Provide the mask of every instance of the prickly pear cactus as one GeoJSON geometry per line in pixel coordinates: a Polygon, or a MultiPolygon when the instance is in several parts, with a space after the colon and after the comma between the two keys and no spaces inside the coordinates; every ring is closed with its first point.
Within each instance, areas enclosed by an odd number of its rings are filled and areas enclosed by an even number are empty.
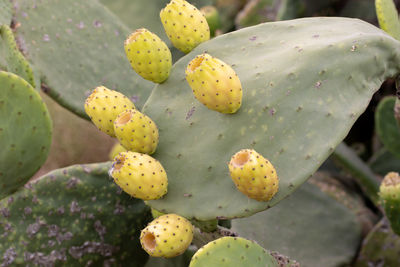
{"type": "Polygon", "coordinates": [[[130,67],[123,48],[123,43],[130,31],[118,18],[95,0],[80,1],[76,0],[47,0],[34,3],[30,0],[16,0],[16,23],[21,23],[16,33],[21,44],[29,59],[42,75],[43,81],[46,85],[46,92],[59,103],[82,117],[87,117],[83,109],[83,104],[86,98],[94,88],[100,85],[122,92],[134,101],[136,106],[140,108],[150,93],[153,84],[139,77],[130,67]]]}
{"type": "Polygon", "coordinates": [[[146,263],[148,256],[141,248],[139,241],[140,231],[150,219],[150,210],[142,201],[133,199],[122,193],[116,185],[109,180],[107,171],[111,164],[105,164],[78,165],[54,171],[27,186],[0,202],[0,255],[5,265],[72,266],[84,266],[89,263],[98,266],[108,265],[125,266],[142,266],[146,263]]]}
{"type": "Polygon", "coordinates": [[[205,245],[196,252],[192,258],[189,267],[217,266],[226,267],[245,267],[247,266],[262,267],[266,266],[271,267],[278,267],[278,264],[273,256],[269,252],[253,241],[238,237],[223,237],[205,245]]]}
{"type": "Polygon", "coordinates": [[[0,0],[0,25],[2,24],[9,25],[11,24],[12,14],[12,5],[10,0],[0,0]]]}
{"type": "Polygon", "coordinates": [[[385,148],[398,158],[400,158],[400,127],[397,123],[394,113],[394,108],[396,97],[389,97],[382,99],[379,104],[375,113],[375,128],[380,140],[383,144],[385,148]]]}
{"type": "Polygon", "coordinates": [[[296,260],[305,266],[312,267],[317,267],[321,266],[332,267],[348,264],[353,260],[361,240],[361,230],[356,217],[351,211],[324,193],[314,185],[307,182],[302,185],[296,192],[270,210],[259,213],[247,218],[238,219],[232,220],[232,230],[239,233],[243,237],[254,240],[264,247],[269,249],[278,251],[296,260]]]}
{"type": "Polygon", "coordinates": [[[215,38],[202,44],[174,65],[168,80],[155,88],[143,110],[158,125],[160,132],[160,141],[155,157],[163,164],[170,178],[168,194],[163,199],[149,202],[151,206],[163,212],[174,212],[189,218],[202,219],[244,217],[271,207],[290,194],[316,170],[345,136],[357,118],[365,109],[373,94],[387,77],[395,76],[399,71],[399,62],[400,43],[377,28],[360,20],[341,18],[308,18],[297,20],[269,23],[247,28],[215,38]],[[184,70],[190,60],[204,51],[232,65],[241,80],[243,88],[243,105],[236,114],[228,115],[209,110],[195,99],[184,77],[184,70]],[[278,192],[271,201],[264,203],[249,199],[238,191],[230,179],[227,164],[231,156],[244,147],[255,149],[274,165],[280,181],[278,192]]]}
{"type": "Polygon", "coordinates": [[[35,88],[35,82],[32,69],[29,63],[18,49],[12,30],[6,25],[0,25],[0,35],[1,39],[0,42],[3,42],[2,46],[3,50],[3,55],[5,56],[6,66],[6,70],[13,73],[17,74],[28,82],[35,88]]]}
{"type": "Polygon", "coordinates": [[[17,75],[7,72],[0,71],[0,148],[1,146],[0,155],[0,199],[8,195],[26,183],[33,174],[37,171],[47,158],[51,142],[52,130],[52,123],[48,111],[39,94],[33,89],[31,85],[17,75]]]}

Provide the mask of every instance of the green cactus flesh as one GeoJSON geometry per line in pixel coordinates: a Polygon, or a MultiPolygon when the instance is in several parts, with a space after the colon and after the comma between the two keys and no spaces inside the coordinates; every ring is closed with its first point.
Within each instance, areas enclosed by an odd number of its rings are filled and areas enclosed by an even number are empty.
{"type": "Polygon", "coordinates": [[[379,29],[359,20],[344,18],[308,18],[296,20],[261,24],[221,36],[202,44],[189,54],[181,59],[173,66],[170,77],[164,84],[156,86],[143,111],[156,122],[160,132],[159,145],[154,157],[161,161],[168,175],[170,184],[168,194],[161,200],[149,201],[149,205],[163,212],[174,212],[189,218],[204,220],[244,217],[269,208],[290,194],[309,177],[324,161],[346,135],[357,118],[365,109],[373,94],[387,77],[395,76],[399,71],[399,43],[379,29]],[[195,100],[191,90],[184,77],[184,70],[190,60],[204,51],[230,64],[235,70],[243,85],[243,105],[236,114],[222,114],[208,109],[195,100]],[[240,193],[230,179],[227,164],[232,155],[244,148],[255,149],[274,165],[280,181],[278,192],[271,201],[265,203],[250,199],[240,193]]]}
{"type": "Polygon", "coordinates": [[[107,171],[111,164],[104,164],[77,165],[54,171],[27,186],[0,202],[0,256],[8,264],[14,266],[36,265],[41,266],[83,266],[91,264],[95,266],[143,266],[147,260],[147,254],[141,248],[139,240],[140,231],[151,218],[150,210],[142,201],[133,199],[124,193],[113,183],[109,180],[107,171]]]}
{"type": "Polygon", "coordinates": [[[12,14],[12,5],[10,0],[0,0],[0,25],[5,24],[5,25],[9,25],[11,24],[12,14]]]}
{"type": "Polygon", "coordinates": [[[23,78],[28,82],[35,88],[35,82],[32,69],[29,63],[18,49],[12,30],[6,25],[0,25],[0,36],[2,40],[0,40],[3,44],[1,48],[3,49],[3,53],[5,56],[6,66],[6,70],[16,74],[23,78]]]}
{"type": "Polygon", "coordinates": [[[125,38],[129,35],[130,31],[117,17],[96,1],[92,0],[85,1],[69,0],[47,0],[38,2],[32,7],[32,0],[20,0],[18,4],[18,8],[16,12],[16,22],[21,24],[16,33],[29,59],[42,75],[47,88],[46,92],[58,102],[80,116],[87,118],[83,108],[85,99],[96,86],[103,85],[114,90],[122,92],[134,101],[136,106],[140,109],[150,92],[153,85],[136,74],[131,68],[124,52],[123,45],[125,38]]]}
{"type": "Polygon", "coordinates": [[[0,173],[0,199],[5,197],[25,184],[33,174],[37,171],[47,158],[51,142],[52,130],[52,123],[48,111],[39,94],[25,80],[14,74],[7,72],[0,71],[0,173]]]}
{"type": "Polygon", "coordinates": [[[259,213],[248,218],[238,219],[232,220],[232,230],[239,233],[243,237],[257,241],[260,245],[271,250],[276,250],[296,260],[305,266],[312,267],[320,267],[318,266],[330,267],[341,266],[352,261],[361,240],[361,230],[358,224],[356,215],[352,213],[349,209],[321,191],[318,187],[309,183],[305,183],[293,194],[289,198],[284,200],[278,205],[270,210],[259,213]]]}
{"type": "Polygon", "coordinates": [[[363,241],[361,249],[357,260],[354,266],[358,267],[383,266],[392,267],[400,266],[400,237],[393,232],[386,218],[383,218],[374,228],[363,241]]]}
{"type": "Polygon", "coordinates": [[[245,267],[249,266],[256,267],[278,267],[278,264],[273,256],[269,252],[253,241],[251,241],[238,237],[222,237],[222,238],[212,241],[201,248],[194,254],[190,263],[189,267],[202,267],[206,266],[213,267],[245,267]]]}
{"type": "Polygon", "coordinates": [[[398,158],[400,158],[400,127],[397,122],[394,112],[394,108],[396,97],[387,97],[382,100],[378,105],[375,114],[375,128],[380,140],[383,144],[385,148],[398,158]]]}

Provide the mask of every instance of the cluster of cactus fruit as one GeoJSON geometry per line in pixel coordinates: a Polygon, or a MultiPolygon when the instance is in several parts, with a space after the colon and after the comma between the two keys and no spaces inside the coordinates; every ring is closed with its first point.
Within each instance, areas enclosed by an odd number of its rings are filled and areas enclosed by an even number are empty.
{"type": "MultiPolygon", "coordinates": [[[[117,154],[109,173],[121,189],[133,197],[144,200],[154,200],[162,198],[168,192],[168,181],[167,174],[160,162],[150,156],[156,151],[159,138],[158,128],[152,119],[137,110],[129,98],[118,92],[99,85],[85,101],[85,110],[87,114],[99,130],[117,139],[125,151],[117,154]]],[[[238,111],[242,103],[242,88],[239,77],[229,64],[204,53],[195,57],[187,66],[185,72],[187,81],[192,89],[194,96],[209,109],[222,113],[234,113],[238,111]]],[[[238,190],[250,198],[260,201],[269,201],[278,191],[278,177],[275,169],[270,162],[254,150],[250,149],[244,149],[234,154],[229,164],[230,175],[238,190]]],[[[171,70],[172,62],[171,52],[165,43],[156,35],[146,29],[142,28],[133,32],[124,42],[125,52],[133,69],[143,78],[156,83],[161,83],[168,79],[171,70]]],[[[183,52],[188,53],[199,44],[210,38],[210,30],[205,16],[194,6],[183,0],[172,0],[160,13],[160,17],[167,35],[175,47],[183,52]]],[[[184,218],[175,214],[166,214],[156,219],[142,230],[141,241],[142,246],[151,256],[160,257],[173,257],[182,254],[189,246],[193,238],[193,226],[184,218]]]]}
{"type": "MultiPolygon", "coordinates": [[[[400,175],[386,170],[380,189],[375,176],[358,157],[334,150],[364,109],[379,85],[387,78],[400,75],[399,42],[375,28],[361,21],[336,18],[316,18],[264,24],[209,40],[234,24],[221,25],[216,9],[210,5],[199,10],[193,5],[203,1],[172,0],[162,9],[155,3],[160,16],[160,24],[169,40],[164,40],[146,28],[139,28],[131,33],[96,1],[43,0],[32,6],[30,0],[0,0],[0,143],[3,148],[0,154],[0,258],[3,266],[27,264],[43,266],[86,264],[156,266],[172,264],[194,267],[215,266],[299,266],[296,262],[263,248],[282,250],[288,247],[282,240],[292,243],[303,239],[300,223],[324,222],[319,210],[334,211],[317,234],[335,236],[340,226],[333,221],[340,213],[342,234],[324,250],[338,249],[317,262],[314,250],[310,266],[337,266],[353,259],[361,239],[355,217],[361,222],[360,203],[327,182],[311,180],[278,209],[250,216],[271,207],[289,195],[311,176],[332,152],[341,163],[352,162],[350,170],[361,186],[365,197],[384,209],[384,218],[367,238],[360,254],[365,258],[376,235],[395,233],[389,238],[391,249],[400,246],[400,175]],[[55,171],[21,188],[46,159],[50,147],[52,123],[46,107],[33,87],[41,85],[53,97],[82,117],[86,115],[100,131],[118,140],[118,144],[110,154],[112,162],[75,166],[55,171]],[[96,85],[87,86],[86,72],[102,72],[100,68],[81,67],[83,79],[71,82],[86,88],[67,97],[57,78],[71,75],[67,57],[63,71],[51,71],[42,47],[56,41],[58,51],[72,51],[63,38],[74,36],[71,15],[79,7],[103,19],[77,21],[77,36],[84,36],[88,50],[108,48],[108,44],[98,45],[106,32],[116,34],[109,47],[123,47],[121,55],[114,57],[117,75],[95,77],[96,85]],[[58,5],[65,9],[53,23],[67,23],[65,36],[46,25],[36,28],[36,20],[58,5]],[[298,198],[300,204],[311,203],[310,212],[293,215],[298,198]],[[131,78],[124,72],[122,59],[125,55],[134,71],[131,78]],[[174,64],[177,49],[187,55],[174,64]],[[346,210],[327,195],[341,198],[346,210]],[[333,227],[332,233],[326,233],[325,224],[333,227]],[[11,8],[17,12],[11,24],[11,8]],[[342,256],[330,263],[330,255],[342,256]],[[145,104],[151,86],[157,83],[145,104]],[[35,63],[33,71],[26,57],[35,63]],[[134,96],[129,90],[136,86],[134,96]],[[342,58],[349,62],[345,68],[342,58]],[[75,101],[75,94],[83,99],[75,101]]],[[[220,6],[242,9],[236,20],[237,28],[247,26],[256,10],[273,4],[276,17],[291,18],[302,1],[213,1],[220,6]]],[[[395,118],[382,119],[384,111],[393,115],[393,106],[400,103],[392,98],[377,110],[378,135],[391,153],[399,153],[399,129],[395,118]]],[[[380,27],[399,40],[400,24],[392,0],[377,0],[376,5],[380,27]]],[[[399,259],[381,260],[390,266],[399,266],[399,259]]],[[[90,63],[94,66],[103,60],[92,57],[90,63]]],[[[307,241],[308,249],[312,252],[314,241],[307,241]]],[[[364,230],[373,219],[361,223],[364,230]]],[[[62,52],[49,58],[51,63],[62,52]]],[[[309,263],[304,252],[305,267],[309,263]]],[[[225,18],[231,16],[227,7],[225,18]]]]}

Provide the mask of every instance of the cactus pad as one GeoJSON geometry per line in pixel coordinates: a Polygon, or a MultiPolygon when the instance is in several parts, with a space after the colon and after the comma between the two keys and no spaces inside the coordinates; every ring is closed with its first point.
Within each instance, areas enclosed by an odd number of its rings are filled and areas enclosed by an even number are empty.
{"type": "Polygon", "coordinates": [[[239,237],[223,237],[205,245],[196,252],[192,258],[189,267],[217,266],[222,267],[244,267],[248,266],[257,267],[277,267],[278,265],[274,257],[267,251],[256,243],[239,237]]]}
{"type": "Polygon", "coordinates": [[[366,108],[373,94],[387,77],[395,76],[399,71],[400,43],[372,25],[355,19],[341,18],[308,18],[302,19],[262,24],[220,36],[200,45],[174,65],[168,80],[155,88],[143,110],[159,127],[160,139],[157,151],[154,155],[163,165],[169,177],[169,192],[162,200],[150,201],[149,205],[163,212],[176,213],[186,217],[200,219],[244,217],[271,207],[290,194],[318,168],[346,135],[357,118],[366,108]],[[237,113],[228,115],[209,110],[196,101],[185,79],[184,70],[191,59],[205,51],[230,64],[241,79],[243,90],[243,105],[237,113]],[[229,176],[226,164],[234,153],[245,148],[253,149],[270,160],[279,175],[279,191],[271,201],[263,203],[249,199],[237,191],[229,176]]]}
{"type": "Polygon", "coordinates": [[[124,39],[129,35],[129,30],[117,17],[96,1],[92,0],[85,1],[67,0],[47,0],[34,3],[30,0],[19,0],[16,12],[16,22],[21,25],[17,30],[17,35],[29,59],[43,76],[43,81],[48,87],[47,93],[59,103],[82,117],[87,117],[83,109],[83,104],[92,89],[100,85],[122,92],[134,101],[136,106],[140,109],[150,92],[153,84],[145,80],[132,71],[123,48],[124,39]]]}
{"type": "Polygon", "coordinates": [[[33,174],[37,171],[47,158],[51,142],[52,130],[52,123],[48,111],[39,94],[31,85],[17,75],[7,72],[0,71],[0,148],[1,146],[0,155],[0,199],[6,196],[25,184],[33,174]]]}
{"type": "Polygon", "coordinates": [[[12,30],[6,25],[0,25],[0,42],[3,42],[1,49],[3,49],[0,53],[3,52],[5,58],[6,66],[6,70],[16,74],[23,78],[28,82],[35,88],[35,83],[34,79],[33,72],[29,63],[18,49],[12,30]]]}
{"type": "Polygon", "coordinates": [[[376,13],[377,15],[380,27],[389,34],[398,40],[400,40],[400,24],[399,19],[398,12],[394,3],[393,0],[375,0],[376,13]]]}
{"type": "Polygon", "coordinates": [[[139,241],[140,230],[144,227],[151,217],[150,210],[142,201],[133,199],[127,195],[123,194],[116,185],[109,180],[107,171],[111,164],[101,164],[79,165],[57,170],[52,172],[0,202],[0,256],[9,264],[17,265],[66,266],[84,266],[90,262],[95,266],[128,266],[143,266],[147,259],[146,253],[141,249],[139,241]]]}
{"type": "Polygon", "coordinates": [[[383,144],[385,148],[398,158],[400,159],[400,127],[395,117],[394,113],[394,109],[396,97],[387,97],[382,100],[378,105],[375,114],[375,128],[380,140],[383,144]]]}

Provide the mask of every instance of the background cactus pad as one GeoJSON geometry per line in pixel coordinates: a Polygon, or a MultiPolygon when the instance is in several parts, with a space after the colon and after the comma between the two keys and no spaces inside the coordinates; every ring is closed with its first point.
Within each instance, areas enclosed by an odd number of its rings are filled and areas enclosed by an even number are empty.
{"type": "Polygon", "coordinates": [[[16,190],[27,182],[32,175],[37,171],[47,158],[51,142],[52,130],[52,123],[48,111],[39,94],[31,85],[17,75],[7,72],[0,71],[0,173],[0,199],[6,196],[16,190]]]}

